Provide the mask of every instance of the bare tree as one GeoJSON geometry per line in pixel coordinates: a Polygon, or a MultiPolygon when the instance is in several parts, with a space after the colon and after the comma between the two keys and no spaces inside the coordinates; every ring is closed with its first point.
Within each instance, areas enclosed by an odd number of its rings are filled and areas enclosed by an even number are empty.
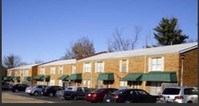
{"type": "Polygon", "coordinates": [[[108,39],[108,50],[109,52],[116,51],[123,51],[130,50],[134,49],[137,42],[139,38],[139,37],[141,34],[142,29],[139,27],[135,27],[135,35],[134,33],[133,37],[129,38],[126,38],[122,37],[122,31],[119,31],[117,28],[114,34],[113,35],[112,39],[108,39]]]}
{"type": "Polygon", "coordinates": [[[70,49],[67,49],[64,57],[61,58],[64,59],[70,59],[74,58],[79,59],[89,56],[93,55],[95,52],[94,46],[92,41],[89,40],[88,37],[82,37],[73,44],[70,49]]]}
{"type": "Polygon", "coordinates": [[[20,57],[13,54],[10,55],[6,56],[5,56],[3,61],[3,65],[7,68],[11,68],[15,67],[26,64],[25,62],[21,62],[21,61],[20,57]]]}

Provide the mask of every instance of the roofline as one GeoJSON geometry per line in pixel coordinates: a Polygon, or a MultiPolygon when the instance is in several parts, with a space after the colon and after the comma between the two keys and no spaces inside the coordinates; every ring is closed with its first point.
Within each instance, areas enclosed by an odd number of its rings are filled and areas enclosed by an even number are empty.
{"type": "Polygon", "coordinates": [[[194,49],[197,49],[198,47],[198,45],[196,45],[189,48],[185,48],[187,49],[182,50],[179,52],[180,54],[183,53],[190,51],[194,49]]]}

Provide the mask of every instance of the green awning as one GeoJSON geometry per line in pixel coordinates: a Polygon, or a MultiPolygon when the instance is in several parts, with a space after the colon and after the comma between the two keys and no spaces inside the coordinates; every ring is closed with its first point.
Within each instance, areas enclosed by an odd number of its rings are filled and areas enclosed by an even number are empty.
{"type": "Polygon", "coordinates": [[[50,75],[43,75],[45,76],[40,79],[42,80],[46,79],[44,80],[50,80],[50,75]]]}
{"type": "Polygon", "coordinates": [[[61,80],[65,80],[63,81],[68,80],[69,80],[69,75],[63,75],[57,79],[61,80]]]}
{"type": "Polygon", "coordinates": [[[176,72],[151,72],[147,73],[142,76],[142,80],[145,81],[155,81],[170,82],[177,82],[177,79],[176,72]]]}
{"type": "Polygon", "coordinates": [[[34,77],[34,80],[42,80],[42,77],[44,77],[44,75],[38,75],[34,77]]]}
{"type": "Polygon", "coordinates": [[[142,76],[142,74],[140,73],[130,73],[128,74],[124,77],[121,79],[124,81],[140,81],[142,76]]]}
{"type": "Polygon", "coordinates": [[[112,73],[101,73],[99,74],[97,79],[100,80],[112,80],[113,82],[114,78],[114,74],[112,73]]]}
{"type": "Polygon", "coordinates": [[[13,78],[15,79],[13,80],[19,81],[21,79],[19,78],[21,77],[17,76],[13,78]]]}
{"type": "Polygon", "coordinates": [[[24,77],[24,80],[27,81],[31,81],[31,77],[24,77]]]}
{"type": "Polygon", "coordinates": [[[8,77],[4,77],[3,80],[6,81],[10,81],[14,79],[10,76],[6,76],[8,77]]]}
{"type": "Polygon", "coordinates": [[[82,80],[82,74],[70,74],[72,75],[68,78],[71,80],[82,80]]]}

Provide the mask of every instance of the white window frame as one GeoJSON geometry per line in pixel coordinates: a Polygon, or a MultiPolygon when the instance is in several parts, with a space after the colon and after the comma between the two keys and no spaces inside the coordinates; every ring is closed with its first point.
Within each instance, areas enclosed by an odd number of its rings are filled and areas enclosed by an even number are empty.
{"type": "Polygon", "coordinates": [[[40,70],[40,74],[44,74],[45,76],[45,67],[41,67],[40,70]]]}
{"type": "Polygon", "coordinates": [[[20,76],[24,76],[24,73],[22,69],[20,72],[20,76]]]}
{"type": "Polygon", "coordinates": [[[59,66],[58,74],[63,74],[63,66],[61,66],[63,65],[59,66]]]}
{"type": "Polygon", "coordinates": [[[49,85],[53,85],[51,86],[55,85],[55,80],[50,80],[50,81],[49,85]]]}
{"type": "Polygon", "coordinates": [[[24,70],[25,76],[29,76],[29,70],[24,70]]]}
{"type": "Polygon", "coordinates": [[[120,81],[120,87],[127,87],[128,86],[127,81],[120,81]]]}
{"type": "Polygon", "coordinates": [[[97,61],[99,62],[95,62],[95,72],[104,72],[104,61],[97,61]]]}
{"type": "Polygon", "coordinates": [[[91,72],[91,62],[86,62],[88,63],[84,63],[83,66],[83,72],[91,72]]]}
{"type": "Polygon", "coordinates": [[[129,60],[128,59],[121,59],[119,63],[120,64],[119,67],[119,72],[128,72],[129,62],[129,60]],[[126,62],[126,71],[123,71],[122,68],[122,62],[125,60],[126,62]]]}
{"type": "Polygon", "coordinates": [[[73,63],[72,68],[72,74],[75,74],[76,72],[76,67],[73,63]]]}
{"type": "MultiPolygon", "coordinates": [[[[158,71],[164,71],[164,57],[152,57],[150,58],[149,59],[149,71],[153,72],[158,71]],[[161,65],[160,66],[159,70],[158,68],[156,69],[152,68],[155,67],[155,65],[161,65]],[[158,63],[159,58],[161,61],[161,63],[158,63]],[[156,63],[157,64],[154,63],[155,61],[156,63]]],[[[157,67],[158,66],[156,66],[156,67],[157,67]]]]}
{"type": "Polygon", "coordinates": [[[59,86],[62,86],[63,88],[63,84],[62,80],[59,80],[59,86]]]}
{"type": "MultiPolygon", "coordinates": [[[[15,72],[15,76],[18,76],[18,72],[16,70],[15,72]]],[[[11,77],[11,73],[9,73],[10,75],[11,77]]]]}
{"type": "Polygon", "coordinates": [[[51,66],[50,69],[50,74],[55,74],[56,73],[55,70],[56,72],[56,67],[55,66],[51,66]]]}

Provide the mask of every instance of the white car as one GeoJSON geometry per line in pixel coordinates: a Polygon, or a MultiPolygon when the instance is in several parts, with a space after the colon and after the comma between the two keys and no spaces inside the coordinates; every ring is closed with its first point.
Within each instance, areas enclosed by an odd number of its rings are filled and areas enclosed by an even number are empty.
{"type": "Polygon", "coordinates": [[[170,102],[179,103],[198,103],[198,90],[196,88],[192,87],[169,87],[167,88],[166,88],[163,90],[161,99],[165,101],[166,101],[166,103],[170,102]]]}
{"type": "Polygon", "coordinates": [[[37,85],[33,86],[27,87],[25,91],[27,94],[37,96],[42,94],[42,90],[46,88],[48,86],[44,85],[37,85]]]}

